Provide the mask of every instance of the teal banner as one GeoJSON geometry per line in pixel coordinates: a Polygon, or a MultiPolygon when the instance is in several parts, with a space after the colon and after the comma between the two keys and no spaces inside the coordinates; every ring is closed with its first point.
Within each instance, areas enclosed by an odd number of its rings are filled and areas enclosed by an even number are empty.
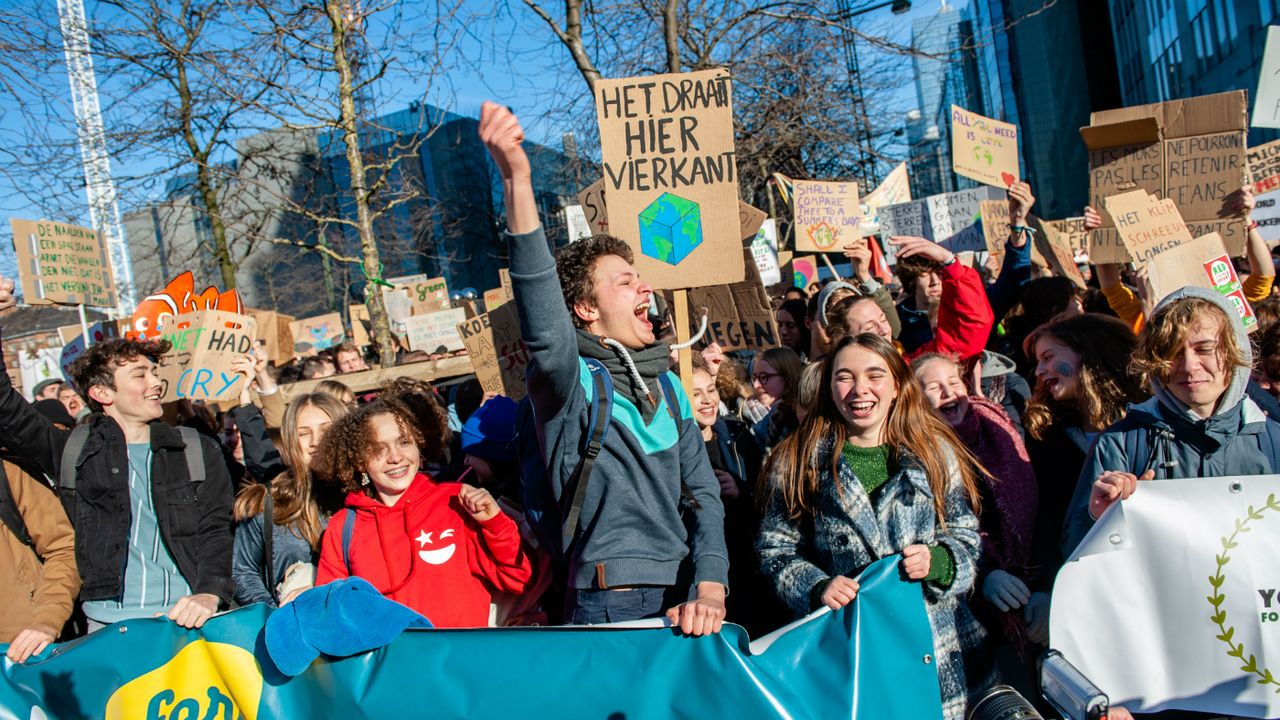
{"type": "Polygon", "coordinates": [[[752,643],[741,628],[727,625],[719,635],[690,639],[668,628],[539,628],[406,631],[385,647],[345,659],[320,658],[298,677],[286,678],[273,667],[263,644],[263,628],[271,610],[258,604],[216,617],[198,631],[186,631],[165,620],[142,620],[116,624],[82,639],[56,646],[22,666],[4,661],[0,692],[0,719],[255,720],[259,718],[392,718],[409,713],[430,718],[531,718],[635,720],[681,717],[813,718],[938,718],[941,710],[931,631],[919,585],[899,579],[897,557],[880,561],[863,572],[858,600],[840,612],[821,611],[752,643]]]}

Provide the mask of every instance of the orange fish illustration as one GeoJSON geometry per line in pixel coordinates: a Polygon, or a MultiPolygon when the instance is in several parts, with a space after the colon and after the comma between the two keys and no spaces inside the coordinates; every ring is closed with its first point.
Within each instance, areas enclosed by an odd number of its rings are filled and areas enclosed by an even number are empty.
{"type": "Polygon", "coordinates": [[[126,337],[133,339],[150,339],[159,337],[163,318],[201,310],[211,309],[243,314],[243,304],[236,290],[221,292],[213,286],[208,287],[200,293],[196,294],[193,272],[187,271],[174,278],[160,292],[150,295],[140,302],[131,318],[126,337]]]}

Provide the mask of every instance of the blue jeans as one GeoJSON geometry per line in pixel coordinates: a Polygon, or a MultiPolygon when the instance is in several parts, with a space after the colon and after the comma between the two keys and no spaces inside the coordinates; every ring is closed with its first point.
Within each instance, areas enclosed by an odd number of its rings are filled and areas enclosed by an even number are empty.
{"type": "Polygon", "coordinates": [[[661,617],[666,609],[679,603],[668,600],[672,587],[651,586],[619,590],[587,590],[570,588],[566,598],[564,619],[566,623],[572,625],[586,625],[629,621],[650,618],[661,617]]]}

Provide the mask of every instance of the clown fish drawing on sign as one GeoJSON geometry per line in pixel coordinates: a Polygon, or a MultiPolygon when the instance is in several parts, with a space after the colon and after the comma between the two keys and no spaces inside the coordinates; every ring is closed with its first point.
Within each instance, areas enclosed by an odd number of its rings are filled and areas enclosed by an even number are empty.
{"type": "Polygon", "coordinates": [[[221,292],[211,285],[197,295],[192,272],[187,271],[174,278],[160,291],[147,297],[141,301],[131,318],[126,337],[133,339],[151,339],[159,336],[163,317],[210,309],[243,314],[243,304],[236,290],[221,292]]]}

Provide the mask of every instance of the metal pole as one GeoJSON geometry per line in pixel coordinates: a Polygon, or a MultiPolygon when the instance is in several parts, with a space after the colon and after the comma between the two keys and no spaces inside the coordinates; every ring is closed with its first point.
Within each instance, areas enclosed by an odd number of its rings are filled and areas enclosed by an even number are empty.
{"type": "Polygon", "coordinates": [[[79,318],[86,349],[92,344],[92,339],[89,332],[85,310],[85,305],[81,303],[77,305],[78,309],[79,318]]]}

